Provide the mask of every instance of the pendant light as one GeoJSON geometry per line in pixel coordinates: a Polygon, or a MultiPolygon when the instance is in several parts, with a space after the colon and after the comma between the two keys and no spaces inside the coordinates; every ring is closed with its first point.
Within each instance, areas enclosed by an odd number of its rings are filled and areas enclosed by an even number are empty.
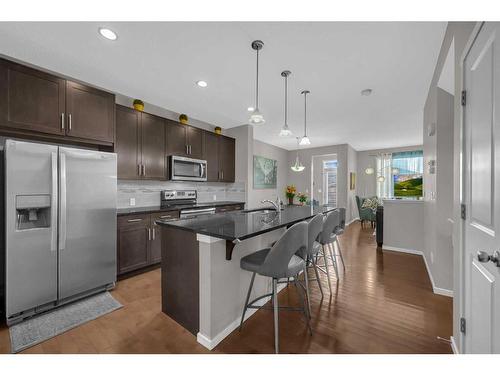
{"type": "Polygon", "coordinates": [[[292,166],[291,167],[292,171],[297,172],[302,172],[305,168],[305,166],[303,166],[299,159],[299,139],[297,136],[297,154],[295,164],[292,166]]]}
{"type": "Polygon", "coordinates": [[[287,84],[288,76],[291,75],[291,71],[286,70],[281,73],[282,78],[283,76],[285,80],[285,90],[284,111],[284,124],[279,134],[279,136],[284,137],[291,136],[292,132],[289,128],[287,121],[287,92],[288,86],[287,84]]]}
{"type": "Polygon", "coordinates": [[[300,93],[304,95],[304,135],[300,141],[299,145],[310,145],[311,143],[307,134],[307,94],[311,93],[310,92],[309,90],[305,90],[300,93]]]}
{"type": "Polygon", "coordinates": [[[256,40],[252,42],[251,46],[256,52],[256,63],[257,61],[256,68],[256,101],[254,109],[250,117],[249,122],[251,124],[261,124],[265,123],[264,117],[259,110],[259,105],[258,101],[259,97],[259,51],[263,48],[264,44],[261,40],[256,40]]]}

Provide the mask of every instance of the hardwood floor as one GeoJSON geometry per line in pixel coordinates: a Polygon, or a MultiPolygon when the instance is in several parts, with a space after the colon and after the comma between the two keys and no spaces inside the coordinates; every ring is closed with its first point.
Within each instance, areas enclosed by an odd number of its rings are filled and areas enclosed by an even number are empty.
{"type": "MultiPolygon", "coordinates": [[[[280,312],[280,350],[284,353],[451,353],[450,345],[436,337],[449,338],[452,332],[452,299],[434,294],[421,256],[377,250],[371,228],[360,229],[360,223],[353,223],[347,229],[341,240],[347,270],[345,274],[341,273],[340,281],[332,283],[333,295],[329,298],[326,280],[323,280],[326,299],[322,300],[316,283],[311,283],[312,324],[313,336],[308,334],[302,315],[295,312],[280,312]]],[[[245,322],[242,332],[234,331],[211,352],[197,343],[194,336],[161,312],[160,283],[160,269],[120,281],[112,294],[125,307],[26,350],[22,353],[274,353],[272,311],[260,310],[245,322]]],[[[298,304],[296,290],[291,286],[282,291],[279,297],[282,304],[298,304]]],[[[0,353],[10,353],[9,330],[3,325],[0,329],[0,353]]]]}

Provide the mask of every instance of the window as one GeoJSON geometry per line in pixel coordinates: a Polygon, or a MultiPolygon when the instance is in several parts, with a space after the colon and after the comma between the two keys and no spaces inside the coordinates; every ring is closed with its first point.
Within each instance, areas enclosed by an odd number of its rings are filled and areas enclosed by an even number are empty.
{"type": "Polygon", "coordinates": [[[409,151],[407,152],[400,152],[392,154],[393,185],[394,197],[423,197],[423,151],[409,151]]]}
{"type": "Polygon", "coordinates": [[[383,198],[393,198],[391,197],[401,198],[405,197],[418,198],[423,196],[423,152],[420,150],[414,151],[379,154],[377,158],[377,196],[383,198]]]}
{"type": "Polygon", "coordinates": [[[336,207],[337,205],[337,160],[329,160],[323,162],[323,203],[336,207]]]}

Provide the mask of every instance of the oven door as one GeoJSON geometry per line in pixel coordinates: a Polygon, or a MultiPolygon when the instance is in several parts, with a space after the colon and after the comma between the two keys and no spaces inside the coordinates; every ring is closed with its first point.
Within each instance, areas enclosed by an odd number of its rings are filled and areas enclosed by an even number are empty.
{"type": "Polygon", "coordinates": [[[170,179],[180,181],[207,181],[206,168],[206,161],[204,160],[194,159],[172,155],[170,158],[170,179]]]}

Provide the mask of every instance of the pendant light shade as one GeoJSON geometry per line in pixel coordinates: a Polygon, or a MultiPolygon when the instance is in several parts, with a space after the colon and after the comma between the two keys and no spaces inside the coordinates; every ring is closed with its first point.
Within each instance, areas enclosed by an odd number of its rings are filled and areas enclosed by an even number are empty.
{"type": "Polygon", "coordinates": [[[292,132],[289,128],[287,121],[287,108],[288,110],[287,97],[288,86],[287,84],[288,76],[291,75],[291,71],[286,70],[281,73],[282,78],[283,76],[284,78],[285,83],[284,110],[284,124],[279,134],[280,137],[284,137],[291,136],[292,132]]]}
{"type": "Polygon", "coordinates": [[[256,52],[256,101],[254,109],[250,116],[249,123],[254,125],[261,124],[265,123],[264,117],[259,110],[259,101],[258,103],[259,95],[259,51],[263,48],[264,44],[261,40],[256,40],[252,42],[251,46],[256,52]]]}
{"type": "Polygon", "coordinates": [[[299,143],[299,145],[310,145],[311,143],[309,138],[307,135],[307,96],[310,92],[309,90],[305,90],[300,93],[304,95],[304,135],[301,139],[299,143]]]}
{"type": "Polygon", "coordinates": [[[299,139],[297,136],[297,154],[295,162],[295,164],[291,166],[291,170],[295,172],[302,172],[305,168],[300,161],[299,156],[299,139]]]}

